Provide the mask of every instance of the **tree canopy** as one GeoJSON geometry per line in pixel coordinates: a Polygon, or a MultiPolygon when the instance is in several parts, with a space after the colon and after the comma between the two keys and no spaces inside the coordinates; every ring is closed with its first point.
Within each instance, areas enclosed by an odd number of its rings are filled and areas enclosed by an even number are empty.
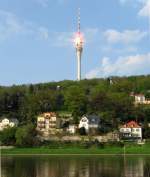
{"type": "Polygon", "coordinates": [[[80,82],[74,81],[68,81],[54,82],[38,84],[34,84],[15,86],[15,85],[8,87],[0,86],[0,117],[4,116],[12,118],[17,118],[22,126],[23,125],[29,123],[35,123],[37,115],[43,112],[51,111],[60,112],[62,111],[67,112],[71,112],[74,118],[74,122],[78,122],[78,119],[81,115],[94,113],[100,115],[102,119],[104,119],[114,124],[115,125],[121,122],[133,119],[143,122],[146,120],[150,122],[150,106],[146,106],[135,107],[133,103],[134,99],[130,95],[131,92],[137,93],[141,93],[145,94],[146,98],[150,98],[150,76],[132,76],[130,77],[111,77],[111,83],[109,78],[104,79],[100,79],[82,80],[80,82]]]}

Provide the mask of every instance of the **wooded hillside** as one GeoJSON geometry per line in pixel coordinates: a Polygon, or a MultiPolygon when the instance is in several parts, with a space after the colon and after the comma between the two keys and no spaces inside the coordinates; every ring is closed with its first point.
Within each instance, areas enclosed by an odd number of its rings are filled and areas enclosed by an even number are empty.
{"type": "Polygon", "coordinates": [[[72,113],[75,122],[78,122],[79,117],[84,114],[88,114],[92,113],[100,115],[102,119],[109,122],[113,124],[114,127],[120,123],[129,120],[136,120],[140,122],[150,122],[150,106],[142,106],[135,107],[133,103],[134,97],[129,96],[131,92],[137,93],[141,93],[145,94],[146,98],[150,98],[150,76],[133,76],[131,77],[112,77],[110,81],[110,79],[101,79],[83,80],[79,82],[75,81],[66,81],[45,83],[32,85],[26,85],[6,87],[0,86],[0,117],[4,116],[8,117],[18,118],[21,124],[25,124],[31,122],[35,122],[38,114],[44,112],[50,111],[63,112],[68,112],[72,113]]]}

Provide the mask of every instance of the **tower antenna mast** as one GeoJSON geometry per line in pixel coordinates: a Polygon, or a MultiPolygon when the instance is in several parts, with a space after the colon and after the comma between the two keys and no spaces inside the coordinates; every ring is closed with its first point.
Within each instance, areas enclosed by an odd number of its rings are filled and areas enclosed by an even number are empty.
{"type": "Polygon", "coordinates": [[[78,33],[80,33],[81,25],[80,10],[80,8],[78,8],[78,33]]]}

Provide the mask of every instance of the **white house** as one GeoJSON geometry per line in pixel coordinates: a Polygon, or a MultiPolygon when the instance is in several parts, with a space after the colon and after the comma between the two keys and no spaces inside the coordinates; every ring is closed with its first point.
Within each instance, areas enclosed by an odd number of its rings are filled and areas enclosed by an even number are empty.
{"type": "Polygon", "coordinates": [[[69,125],[68,129],[67,127],[67,132],[71,134],[75,134],[76,132],[76,126],[74,125],[69,125]]]}
{"type": "Polygon", "coordinates": [[[127,123],[120,127],[120,134],[122,138],[133,139],[142,139],[142,128],[139,124],[138,126],[138,123],[134,121],[131,121],[127,123]]]}
{"type": "Polygon", "coordinates": [[[17,126],[19,122],[18,121],[17,119],[13,119],[3,118],[2,120],[1,118],[0,125],[0,131],[1,131],[5,128],[17,126]]]}
{"type": "Polygon", "coordinates": [[[136,94],[134,95],[135,97],[135,104],[150,104],[150,100],[146,99],[144,94],[136,94]]]}
{"type": "Polygon", "coordinates": [[[146,99],[145,100],[145,95],[143,94],[136,94],[135,97],[135,102],[144,103],[146,99]]]}
{"type": "Polygon", "coordinates": [[[80,121],[79,124],[79,128],[80,128],[84,127],[87,133],[88,133],[90,129],[98,129],[100,122],[100,118],[98,116],[92,115],[88,115],[90,116],[83,116],[80,121]]]}

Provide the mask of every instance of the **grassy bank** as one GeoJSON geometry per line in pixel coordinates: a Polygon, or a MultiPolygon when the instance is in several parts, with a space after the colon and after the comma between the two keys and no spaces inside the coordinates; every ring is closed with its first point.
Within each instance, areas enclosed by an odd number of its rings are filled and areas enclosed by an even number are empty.
{"type": "Polygon", "coordinates": [[[2,149],[1,151],[2,155],[37,155],[35,154],[43,155],[41,154],[54,155],[56,154],[61,155],[74,155],[85,155],[104,154],[114,154],[114,155],[124,154],[125,151],[125,154],[145,154],[150,155],[150,144],[146,144],[142,146],[136,145],[127,145],[124,149],[124,147],[111,146],[107,146],[102,148],[94,147],[89,148],[73,147],[68,147],[50,148],[46,147],[30,148],[20,148],[6,149],[2,149]]]}

